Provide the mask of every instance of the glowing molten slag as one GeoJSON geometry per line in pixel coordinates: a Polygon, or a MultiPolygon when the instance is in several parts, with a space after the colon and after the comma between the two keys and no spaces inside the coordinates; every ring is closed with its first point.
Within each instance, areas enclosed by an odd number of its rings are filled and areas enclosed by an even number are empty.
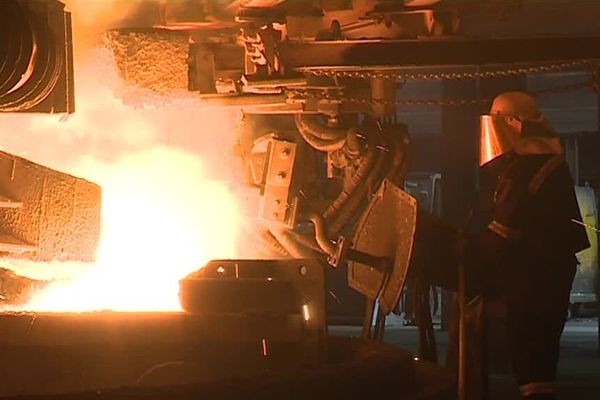
{"type": "Polygon", "coordinates": [[[200,161],[197,157],[169,149],[160,148],[123,158],[117,164],[103,165],[93,162],[82,165],[82,175],[100,184],[103,188],[102,229],[96,264],[81,267],[81,271],[66,282],[55,282],[36,296],[24,309],[42,311],[86,311],[108,309],[120,311],[160,310],[165,311],[180,310],[178,299],[179,280],[188,273],[199,268],[211,259],[235,255],[235,238],[240,221],[235,200],[225,184],[207,179],[200,161]]]}

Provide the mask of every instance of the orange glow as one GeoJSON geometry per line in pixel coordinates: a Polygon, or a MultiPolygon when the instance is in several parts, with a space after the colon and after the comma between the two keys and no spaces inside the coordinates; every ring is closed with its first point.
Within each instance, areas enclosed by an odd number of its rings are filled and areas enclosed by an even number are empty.
{"type": "Polygon", "coordinates": [[[499,150],[496,148],[498,147],[494,140],[493,130],[490,125],[491,125],[491,118],[487,115],[481,116],[481,125],[480,148],[480,166],[490,161],[495,157],[496,157],[499,150]]]}
{"type": "Polygon", "coordinates": [[[179,310],[178,293],[180,279],[190,272],[199,268],[211,259],[236,256],[235,242],[239,220],[237,205],[232,195],[224,184],[206,179],[201,163],[196,157],[164,149],[159,149],[126,157],[115,164],[105,165],[90,163],[81,170],[89,169],[86,175],[103,186],[102,231],[96,263],[78,274],[73,281],[55,283],[40,293],[24,308],[29,310],[48,311],[84,311],[108,309],[122,311],[158,310],[163,311],[179,310]]]}
{"type": "Polygon", "coordinates": [[[480,167],[513,148],[517,139],[516,132],[509,128],[503,117],[496,115],[482,115],[480,118],[480,167]]]}
{"type": "Polygon", "coordinates": [[[205,107],[192,95],[184,92],[167,97],[157,96],[141,89],[122,86],[110,62],[93,60],[88,64],[80,64],[77,73],[77,112],[72,115],[0,115],[0,148],[56,169],[85,178],[100,185],[103,191],[101,238],[95,263],[38,263],[1,259],[2,265],[26,276],[50,280],[50,285],[19,309],[33,311],[171,311],[180,310],[178,295],[180,279],[212,259],[238,257],[239,228],[243,222],[238,201],[236,174],[240,171],[232,151],[237,135],[238,112],[205,107]],[[122,99],[134,100],[135,107],[122,99]]]}

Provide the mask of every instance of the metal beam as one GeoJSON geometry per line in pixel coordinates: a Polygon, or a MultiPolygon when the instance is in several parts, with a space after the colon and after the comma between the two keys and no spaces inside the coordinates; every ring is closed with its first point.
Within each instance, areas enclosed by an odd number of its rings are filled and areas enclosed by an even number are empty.
{"type": "Polygon", "coordinates": [[[565,37],[451,38],[442,38],[415,40],[367,40],[345,41],[323,41],[305,42],[289,41],[280,43],[278,49],[283,63],[289,68],[327,66],[385,66],[389,65],[402,66],[455,66],[499,64],[527,63],[600,58],[600,36],[575,36],[565,37]]]}

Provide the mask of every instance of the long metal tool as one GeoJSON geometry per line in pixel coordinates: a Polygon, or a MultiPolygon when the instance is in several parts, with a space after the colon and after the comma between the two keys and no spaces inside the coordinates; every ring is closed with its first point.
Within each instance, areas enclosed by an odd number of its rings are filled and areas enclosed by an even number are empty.
{"type": "Polygon", "coordinates": [[[586,228],[595,231],[596,233],[600,233],[600,229],[592,225],[588,224],[585,223],[576,219],[571,219],[571,222],[573,222],[586,228]]]}
{"type": "MultiPolygon", "coordinates": [[[[461,259],[458,265],[458,291],[459,313],[459,332],[458,355],[458,400],[467,400],[467,373],[466,369],[467,365],[466,340],[466,277],[464,265],[461,259]]],[[[458,232],[462,242],[462,232],[458,232]]]]}
{"type": "Polygon", "coordinates": [[[464,259],[465,247],[466,241],[465,234],[469,229],[473,221],[474,215],[472,208],[467,217],[463,229],[458,231],[459,248],[458,279],[459,324],[458,363],[458,400],[467,400],[469,391],[467,386],[472,383],[469,382],[467,372],[467,328],[466,311],[467,307],[466,282],[466,275],[464,259]]]}

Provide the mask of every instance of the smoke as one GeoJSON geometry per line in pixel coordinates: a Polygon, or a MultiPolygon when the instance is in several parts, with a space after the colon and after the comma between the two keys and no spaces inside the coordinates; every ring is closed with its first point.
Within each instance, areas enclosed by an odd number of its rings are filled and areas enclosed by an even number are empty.
{"type": "Polygon", "coordinates": [[[127,86],[119,76],[112,53],[102,45],[101,37],[105,30],[126,27],[149,27],[158,21],[159,0],[66,0],[66,9],[72,13],[73,26],[76,112],[71,115],[44,115],[6,114],[0,115],[0,148],[54,168],[68,172],[77,172],[77,166],[84,160],[90,159],[105,163],[118,160],[124,154],[150,150],[156,146],[168,146],[201,155],[211,175],[227,179],[238,170],[232,149],[241,116],[238,111],[226,111],[205,107],[192,93],[178,93],[172,96],[161,96],[143,88],[127,86]]]}
{"type": "Polygon", "coordinates": [[[233,150],[240,117],[239,112],[207,107],[192,95],[180,94],[168,97],[156,95],[145,89],[126,87],[117,74],[114,62],[106,49],[98,48],[88,51],[86,59],[76,60],[76,113],[69,115],[0,114],[0,148],[56,169],[71,173],[77,173],[77,166],[84,160],[93,159],[103,163],[116,161],[124,155],[134,152],[147,151],[156,146],[166,146],[202,156],[211,175],[224,179],[233,179],[237,170],[233,150]],[[128,104],[135,98],[135,105],[128,104]],[[118,95],[126,95],[127,101],[118,95]]]}
{"type": "Polygon", "coordinates": [[[95,47],[101,34],[107,30],[128,27],[150,27],[160,21],[159,6],[160,0],[62,0],[65,4],[65,10],[71,12],[74,37],[74,49],[76,58],[84,56],[87,51],[95,47]]]}

